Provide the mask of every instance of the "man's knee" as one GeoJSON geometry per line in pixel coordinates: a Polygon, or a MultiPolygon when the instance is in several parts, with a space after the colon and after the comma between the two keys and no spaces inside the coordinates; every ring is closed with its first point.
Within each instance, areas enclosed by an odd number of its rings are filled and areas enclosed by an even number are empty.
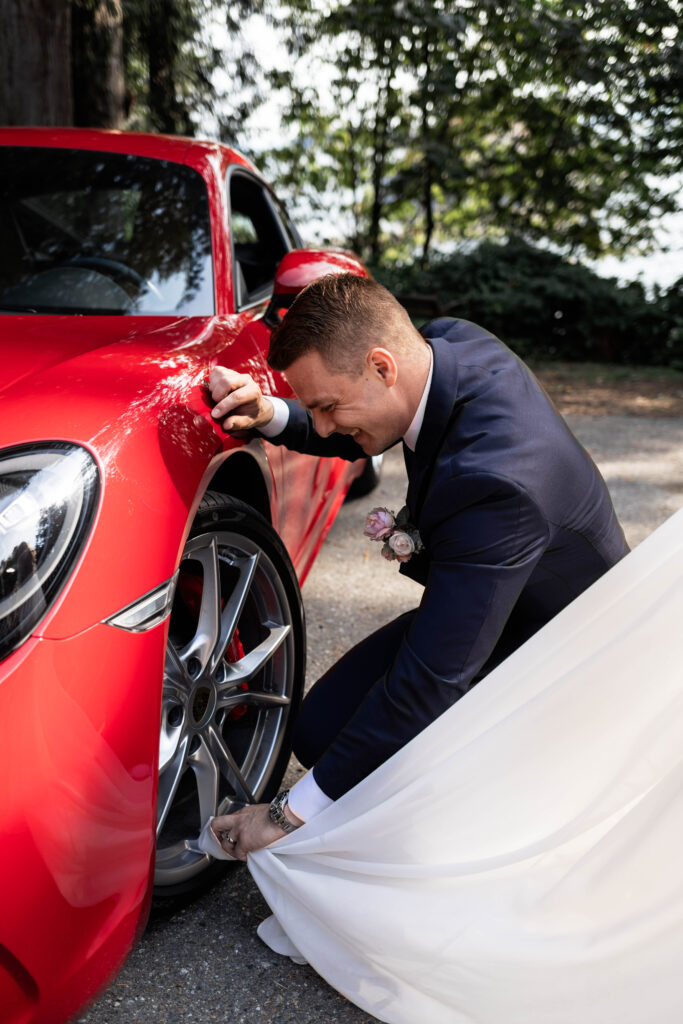
{"type": "Polygon", "coordinates": [[[294,755],[305,768],[309,769],[317,762],[324,751],[320,749],[319,737],[316,733],[314,722],[309,721],[309,717],[306,713],[305,702],[294,726],[292,739],[294,755]]]}

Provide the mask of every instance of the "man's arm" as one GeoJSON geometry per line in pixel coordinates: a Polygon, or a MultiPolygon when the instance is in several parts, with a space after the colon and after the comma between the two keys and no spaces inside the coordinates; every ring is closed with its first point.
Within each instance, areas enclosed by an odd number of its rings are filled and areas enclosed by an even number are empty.
{"type": "Polygon", "coordinates": [[[382,764],[464,694],[491,654],[520,593],[547,544],[547,527],[533,503],[512,484],[495,478],[473,477],[453,480],[433,500],[444,515],[425,538],[430,556],[429,575],[422,602],[409,632],[398,651],[390,670],[372,686],[360,707],[314,768],[313,779],[326,795],[335,800],[382,764]]]}
{"type": "Polygon", "coordinates": [[[350,462],[367,456],[351,436],[334,433],[325,439],[314,431],[312,418],[296,401],[263,395],[258,385],[250,376],[222,367],[214,367],[209,376],[209,389],[216,404],[212,412],[213,419],[222,420],[223,429],[230,433],[241,433],[248,430],[258,430],[274,444],[283,444],[289,449],[311,455],[343,458],[350,462]]]}

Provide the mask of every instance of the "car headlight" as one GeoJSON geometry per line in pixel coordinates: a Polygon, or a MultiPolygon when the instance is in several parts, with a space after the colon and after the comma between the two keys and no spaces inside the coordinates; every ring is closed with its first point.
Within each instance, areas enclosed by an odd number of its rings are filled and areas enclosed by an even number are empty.
{"type": "Polygon", "coordinates": [[[72,444],[49,443],[6,449],[0,453],[0,658],[4,658],[27,638],[55,600],[81,552],[94,520],[99,492],[99,476],[95,460],[85,449],[72,444]]]}

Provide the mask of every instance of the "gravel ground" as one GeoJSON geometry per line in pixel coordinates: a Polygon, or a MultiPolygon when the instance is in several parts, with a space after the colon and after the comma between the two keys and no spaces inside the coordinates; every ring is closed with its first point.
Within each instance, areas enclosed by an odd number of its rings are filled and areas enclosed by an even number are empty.
{"type": "MultiPolygon", "coordinates": [[[[220,885],[174,916],[156,915],[119,976],[90,1011],[79,1018],[80,1024],[205,1024],[374,1024],[375,1020],[341,997],[309,967],[298,967],[261,945],[254,930],[269,910],[244,867],[231,868],[220,885]]],[[[362,538],[363,517],[374,504],[397,509],[404,503],[405,477],[399,450],[386,456],[382,484],[372,496],[345,504],[304,587],[309,643],[309,685],[353,643],[383,623],[418,603],[421,587],[397,574],[396,566],[380,559],[378,547],[362,538]]],[[[683,419],[569,415],[569,424],[603,471],[630,544],[635,546],[683,504],[683,419]]],[[[288,774],[293,781],[301,769],[293,763],[288,774]]]]}

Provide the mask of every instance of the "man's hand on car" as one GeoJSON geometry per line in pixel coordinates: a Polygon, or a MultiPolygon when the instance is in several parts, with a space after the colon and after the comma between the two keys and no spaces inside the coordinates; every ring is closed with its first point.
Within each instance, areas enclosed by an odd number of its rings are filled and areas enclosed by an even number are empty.
{"type": "Polygon", "coordinates": [[[273,406],[269,399],[263,395],[257,383],[250,376],[224,367],[216,366],[211,370],[208,385],[212,397],[216,404],[211,414],[214,419],[223,420],[222,427],[227,432],[240,432],[265,426],[273,417],[273,406]]]}

